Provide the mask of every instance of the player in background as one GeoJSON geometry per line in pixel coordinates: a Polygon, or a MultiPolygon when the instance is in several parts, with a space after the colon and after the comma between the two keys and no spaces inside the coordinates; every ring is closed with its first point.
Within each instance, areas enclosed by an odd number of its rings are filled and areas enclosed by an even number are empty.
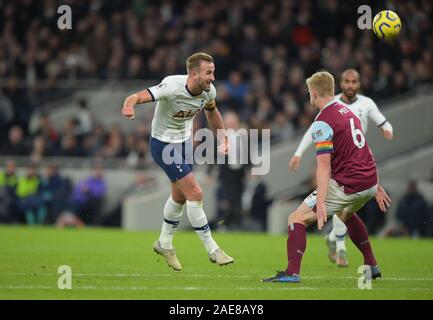
{"type": "Polygon", "coordinates": [[[384,190],[378,185],[378,174],[373,156],[364,136],[359,118],[352,113],[347,106],[338,102],[334,95],[334,80],[332,75],[327,72],[318,72],[311,76],[307,81],[311,105],[321,110],[311,126],[312,138],[316,146],[317,162],[316,176],[317,180],[317,190],[313,191],[295,211],[288,218],[288,229],[287,252],[288,265],[285,271],[278,272],[276,276],[262,280],[266,282],[301,282],[300,273],[301,261],[306,248],[306,227],[317,221],[318,229],[321,230],[328,217],[337,214],[347,227],[350,238],[362,253],[364,257],[364,264],[373,279],[380,277],[381,273],[373,253],[366,228],[361,219],[356,215],[356,211],[362,208],[367,201],[374,197],[382,211],[386,211],[390,204],[390,199],[384,190]]]}
{"type": "MultiPolygon", "coordinates": [[[[215,68],[212,57],[205,53],[195,53],[188,58],[186,64],[188,75],[174,75],[164,78],[160,84],[131,95],[125,99],[122,111],[123,116],[133,119],[135,112],[135,105],[143,103],[157,101],[151,128],[150,148],[153,159],[162,169],[170,179],[172,192],[164,207],[164,217],[160,236],[153,246],[154,251],[164,257],[170,267],[177,271],[181,270],[182,266],[177,257],[172,243],[173,237],[181,218],[186,202],[187,215],[191,224],[204,245],[211,262],[221,265],[232,263],[234,259],[221,250],[212,237],[207,218],[203,209],[203,192],[192,171],[192,145],[191,138],[193,121],[196,115],[203,109],[210,126],[215,130],[224,128],[223,120],[215,104],[216,90],[213,85],[215,68]],[[164,149],[170,146],[181,159],[170,164],[163,160],[164,149]]],[[[228,141],[225,136],[224,130],[217,130],[218,151],[227,155],[228,149],[228,141]]]]}
{"type": "MultiPolygon", "coordinates": [[[[342,73],[340,85],[342,92],[336,96],[337,100],[346,105],[353,113],[359,117],[362,127],[364,133],[366,133],[369,118],[380,128],[385,139],[390,140],[393,138],[393,127],[386,119],[384,115],[380,112],[377,106],[373,100],[358,93],[361,86],[359,73],[353,69],[347,69],[342,73]]],[[[326,241],[329,251],[328,256],[331,261],[342,267],[348,267],[348,262],[345,241],[347,229],[344,223],[335,214],[332,219],[332,227],[331,231],[326,237],[326,241]]],[[[311,126],[304,135],[294,155],[290,160],[289,167],[294,171],[298,170],[302,156],[305,151],[313,142],[311,135],[311,126]]]]}

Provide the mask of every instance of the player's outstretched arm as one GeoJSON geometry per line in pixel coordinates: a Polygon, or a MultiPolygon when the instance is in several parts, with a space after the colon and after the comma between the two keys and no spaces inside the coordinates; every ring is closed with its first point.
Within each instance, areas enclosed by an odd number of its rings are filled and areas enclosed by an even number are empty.
{"type": "Polygon", "coordinates": [[[297,171],[300,165],[301,159],[303,154],[306,150],[313,142],[311,133],[312,133],[311,125],[308,130],[305,133],[294,155],[291,159],[289,163],[289,168],[294,171],[297,171]]]}
{"type": "Polygon", "coordinates": [[[316,173],[318,190],[317,196],[316,209],[318,229],[321,230],[327,221],[327,212],[325,204],[325,200],[327,195],[328,189],[328,185],[331,175],[331,153],[325,153],[317,155],[317,169],[316,173]]]}
{"type": "Polygon", "coordinates": [[[146,103],[149,102],[154,101],[153,97],[150,93],[148,89],[147,89],[131,95],[127,97],[124,101],[122,111],[121,110],[122,115],[130,119],[134,119],[135,115],[135,105],[142,103],[146,103]]]}
{"type": "Polygon", "coordinates": [[[372,121],[379,127],[385,139],[390,140],[394,139],[393,138],[393,128],[391,124],[386,120],[385,116],[381,113],[376,104],[372,101],[371,105],[371,109],[369,113],[369,116],[372,121]]]}
{"type": "Polygon", "coordinates": [[[216,109],[216,104],[214,100],[206,105],[205,108],[205,114],[207,119],[210,126],[217,134],[217,140],[219,145],[218,147],[218,151],[224,154],[228,154],[228,139],[225,134],[225,126],[221,114],[217,108],[216,109]]]}

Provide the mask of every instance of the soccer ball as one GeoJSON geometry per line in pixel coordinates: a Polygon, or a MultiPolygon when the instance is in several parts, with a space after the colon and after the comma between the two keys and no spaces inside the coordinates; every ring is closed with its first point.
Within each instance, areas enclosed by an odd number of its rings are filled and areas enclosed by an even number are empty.
{"type": "Polygon", "coordinates": [[[390,10],[385,10],[380,12],[374,17],[373,22],[373,30],[376,35],[381,39],[388,39],[386,40],[392,39],[398,35],[401,29],[401,22],[399,16],[394,12],[390,10]]]}

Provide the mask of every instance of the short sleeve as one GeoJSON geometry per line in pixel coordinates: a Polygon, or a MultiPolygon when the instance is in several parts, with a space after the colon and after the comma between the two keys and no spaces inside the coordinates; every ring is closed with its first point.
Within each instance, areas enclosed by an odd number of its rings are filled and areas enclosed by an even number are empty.
{"type": "Polygon", "coordinates": [[[167,78],[163,79],[161,83],[155,86],[147,88],[154,101],[165,100],[166,100],[170,99],[173,95],[175,88],[174,84],[171,82],[170,82],[167,78]]]}
{"type": "Polygon", "coordinates": [[[376,125],[380,127],[384,125],[387,122],[385,117],[379,110],[375,102],[371,99],[369,99],[369,115],[370,119],[372,119],[376,125]]]}
{"type": "Polygon", "coordinates": [[[333,153],[334,151],[333,140],[332,142],[333,136],[333,130],[326,122],[322,121],[314,121],[311,127],[311,133],[313,141],[315,145],[317,155],[329,153],[333,153]]]}

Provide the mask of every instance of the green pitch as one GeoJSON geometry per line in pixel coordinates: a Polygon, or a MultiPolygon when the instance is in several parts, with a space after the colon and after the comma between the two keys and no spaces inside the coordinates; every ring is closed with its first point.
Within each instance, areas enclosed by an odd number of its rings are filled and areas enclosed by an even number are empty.
{"type": "Polygon", "coordinates": [[[0,299],[241,299],[433,299],[433,240],[392,239],[372,239],[373,247],[381,267],[383,278],[372,282],[372,290],[360,290],[357,285],[360,275],[356,271],[362,263],[360,254],[350,241],[347,242],[350,265],[348,269],[339,269],[328,261],[326,248],[322,237],[310,235],[303,263],[301,284],[260,283],[260,279],[270,276],[286,266],[285,249],[287,237],[248,233],[214,233],[214,237],[224,250],[235,258],[235,263],[224,268],[210,263],[199,239],[193,232],[177,232],[174,245],[185,270],[176,272],[168,268],[164,260],[152,252],[152,245],[157,236],[158,232],[131,232],[97,229],[65,229],[0,226],[0,299]],[[60,265],[69,265],[72,271],[72,290],[59,290],[57,284],[60,276],[57,272],[60,265]]]}

